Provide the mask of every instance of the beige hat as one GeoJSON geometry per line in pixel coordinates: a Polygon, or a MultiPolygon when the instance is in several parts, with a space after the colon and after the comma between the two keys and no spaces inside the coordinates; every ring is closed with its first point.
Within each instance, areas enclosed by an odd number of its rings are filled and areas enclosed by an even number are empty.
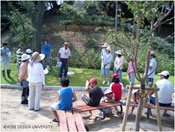
{"type": "Polygon", "coordinates": [[[119,50],[114,53],[121,55],[122,55],[122,54],[121,50],[119,50]]]}
{"type": "Polygon", "coordinates": [[[71,45],[67,42],[64,42],[64,45],[69,45],[67,46],[71,45]]]}
{"type": "Polygon", "coordinates": [[[44,59],[45,57],[45,55],[43,54],[39,54],[38,52],[34,52],[32,55],[32,57],[31,61],[34,62],[38,62],[44,59]]]}
{"type": "Polygon", "coordinates": [[[109,46],[105,49],[111,51],[111,47],[109,46]]]}
{"type": "Polygon", "coordinates": [[[109,46],[110,45],[105,42],[103,46],[102,47],[104,48],[109,46]]]}

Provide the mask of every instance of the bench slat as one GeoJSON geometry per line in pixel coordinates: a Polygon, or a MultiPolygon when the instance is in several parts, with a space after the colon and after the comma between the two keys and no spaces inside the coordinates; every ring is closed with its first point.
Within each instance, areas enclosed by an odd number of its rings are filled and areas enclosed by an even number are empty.
{"type": "Polygon", "coordinates": [[[60,126],[60,131],[68,131],[67,127],[68,128],[67,126],[66,115],[65,111],[60,110],[58,111],[59,113],[59,120],[61,125],[60,126]]]}
{"type": "Polygon", "coordinates": [[[78,112],[74,111],[74,115],[76,122],[76,124],[78,131],[86,132],[86,130],[84,124],[80,115],[78,112]]]}
{"type": "Polygon", "coordinates": [[[102,109],[116,106],[120,106],[122,104],[118,102],[110,103],[103,102],[101,103],[99,104],[101,105],[94,107],[86,105],[82,105],[76,106],[72,108],[73,111],[82,112],[84,112],[94,110],[102,109]]]}
{"type": "Polygon", "coordinates": [[[66,111],[66,120],[67,118],[68,127],[69,131],[73,131],[77,132],[76,126],[75,123],[74,117],[72,113],[72,111],[68,110],[70,111],[66,111]]]}

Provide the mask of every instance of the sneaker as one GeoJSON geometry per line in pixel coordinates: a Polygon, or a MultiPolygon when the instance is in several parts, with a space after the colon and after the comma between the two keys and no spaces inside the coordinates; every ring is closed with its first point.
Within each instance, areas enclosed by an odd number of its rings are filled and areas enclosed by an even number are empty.
{"type": "Polygon", "coordinates": [[[110,85],[110,82],[108,80],[107,85],[110,85]]]}
{"type": "Polygon", "coordinates": [[[105,81],[104,80],[102,84],[105,84],[107,82],[105,81]]]}

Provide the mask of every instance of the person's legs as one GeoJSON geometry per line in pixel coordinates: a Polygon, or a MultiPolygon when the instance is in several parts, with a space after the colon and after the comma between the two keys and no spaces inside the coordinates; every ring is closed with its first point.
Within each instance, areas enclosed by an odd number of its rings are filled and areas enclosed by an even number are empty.
{"type": "Polygon", "coordinates": [[[130,75],[129,78],[130,82],[134,83],[132,84],[135,85],[135,75],[130,75]]]}
{"type": "Polygon", "coordinates": [[[34,83],[29,83],[29,101],[28,106],[30,110],[33,109],[34,109],[35,103],[35,87],[34,83]]]}
{"type": "Polygon", "coordinates": [[[7,72],[8,78],[10,78],[11,80],[11,78],[10,74],[11,70],[10,62],[7,62],[7,72]]]}
{"type": "Polygon", "coordinates": [[[36,97],[35,98],[35,111],[38,111],[40,107],[40,99],[42,86],[42,85],[41,81],[40,83],[36,83],[35,88],[36,97]]]}
{"type": "Polygon", "coordinates": [[[59,117],[57,113],[58,108],[58,104],[53,104],[49,107],[51,107],[51,110],[53,114],[56,119],[56,121],[59,121],[59,117]]]}
{"type": "Polygon", "coordinates": [[[122,84],[122,70],[120,69],[117,71],[119,75],[119,80],[122,84]]]}
{"type": "Polygon", "coordinates": [[[51,71],[54,71],[52,67],[51,59],[49,55],[47,58],[47,61],[51,71]]]}
{"type": "Polygon", "coordinates": [[[59,78],[62,78],[63,71],[64,65],[64,61],[61,59],[62,64],[59,71],[59,78]]]}
{"type": "Polygon", "coordinates": [[[110,69],[105,69],[106,77],[107,75],[108,79],[107,85],[110,85],[110,69]]]}
{"type": "Polygon", "coordinates": [[[68,66],[68,60],[65,60],[65,65],[64,69],[65,67],[64,74],[64,78],[67,78],[68,66]]]}
{"type": "Polygon", "coordinates": [[[44,70],[47,66],[47,63],[46,65],[47,62],[46,63],[47,58],[47,57],[46,55],[43,61],[43,68],[44,70]]]}
{"type": "MultiPolygon", "coordinates": [[[[159,103],[159,106],[163,106],[167,107],[171,106],[171,103],[167,104],[165,104],[159,103]]],[[[167,110],[164,110],[163,116],[167,117],[171,117],[169,116],[171,115],[167,114],[167,110]]]]}

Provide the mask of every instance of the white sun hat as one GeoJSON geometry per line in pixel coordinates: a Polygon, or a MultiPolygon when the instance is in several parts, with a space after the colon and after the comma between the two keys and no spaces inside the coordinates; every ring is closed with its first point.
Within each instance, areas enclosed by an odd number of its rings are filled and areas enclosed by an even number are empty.
{"type": "Polygon", "coordinates": [[[109,46],[109,44],[105,42],[103,46],[102,47],[104,48],[109,46]]]}
{"type": "Polygon", "coordinates": [[[111,51],[111,47],[109,46],[105,49],[111,51]]]}
{"type": "Polygon", "coordinates": [[[119,50],[114,53],[121,55],[122,55],[122,54],[121,50],[119,50]]]}
{"type": "Polygon", "coordinates": [[[21,57],[21,59],[22,61],[27,60],[31,57],[30,56],[26,54],[23,54],[21,57]]]}
{"type": "Polygon", "coordinates": [[[159,75],[168,76],[169,74],[169,72],[167,71],[163,71],[160,73],[157,74],[159,75]]]}
{"type": "Polygon", "coordinates": [[[27,49],[26,52],[26,54],[32,54],[34,52],[30,49],[27,49]]]}

